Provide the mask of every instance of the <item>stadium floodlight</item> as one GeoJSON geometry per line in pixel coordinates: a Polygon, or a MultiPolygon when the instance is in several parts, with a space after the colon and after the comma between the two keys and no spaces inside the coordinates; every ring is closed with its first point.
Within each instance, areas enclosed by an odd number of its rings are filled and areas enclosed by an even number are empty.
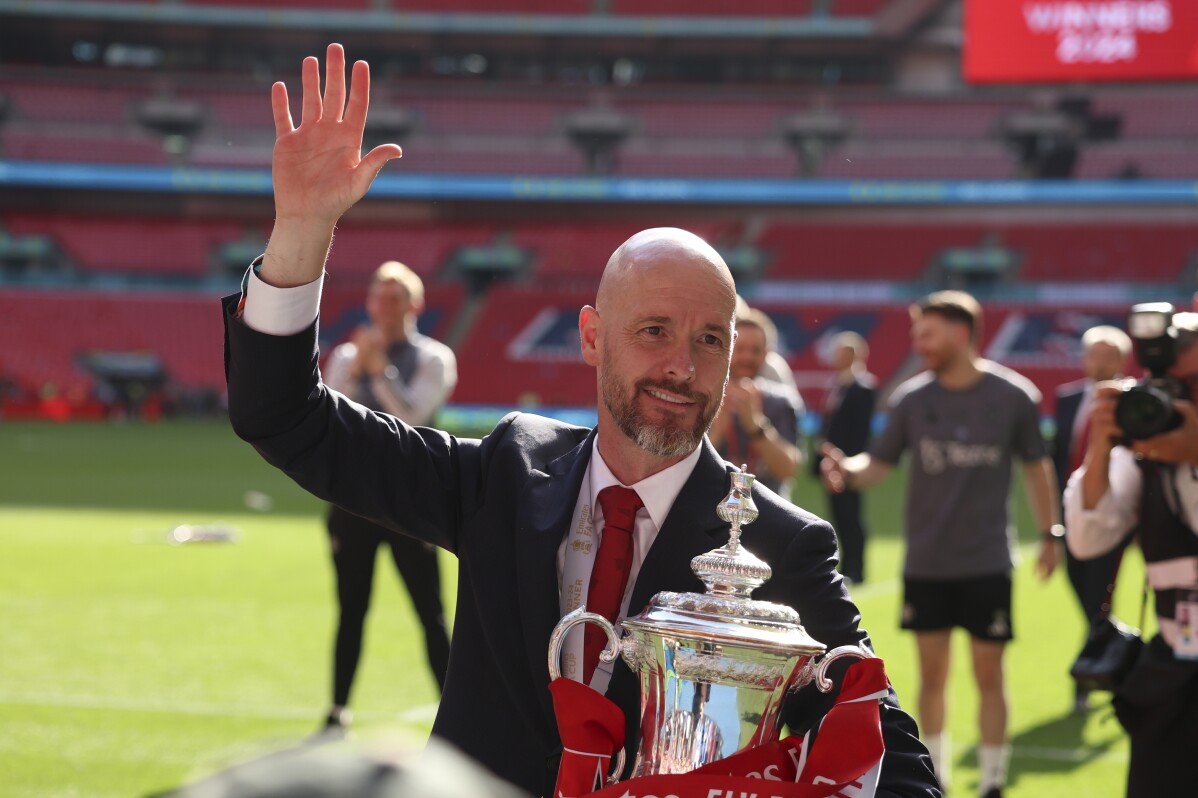
{"type": "Polygon", "coordinates": [[[633,120],[626,115],[609,108],[596,107],[574,112],[565,117],[564,126],[567,135],[574,145],[581,149],[586,159],[589,171],[593,174],[610,174],[615,170],[617,149],[631,133],[633,128],[633,120]]]}
{"type": "Polygon", "coordinates": [[[999,134],[1017,153],[1025,177],[1041,179],[1064,179],[1072,177],[1080,149],[1084,142],[1117,139],[1121,131],[1121,117],[1115,114],[1096,114],[1092,112],[1090,97],[1072,95],[1058,98],[1051,107],[1017,111],[1007,115],[1000,121],[999,134]]]}
{"type": "Polygon", "coordinates": [[[842,143],[849,135],[850,125],[841,115],[831,109],[814,109],[814,110],[792,114],[781,122],[782,134],[796,155],[799,176],[810,177],[817,175],[827,151],[842,143]]]}

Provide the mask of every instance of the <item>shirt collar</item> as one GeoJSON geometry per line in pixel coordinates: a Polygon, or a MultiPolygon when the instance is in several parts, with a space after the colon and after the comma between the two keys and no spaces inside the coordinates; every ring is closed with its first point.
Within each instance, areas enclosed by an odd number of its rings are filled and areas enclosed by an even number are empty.
{"type": "MultiPolygon", "coordinates": [[[[656,528],[660,531],[675,500],[696,466],[703,446],[699,444],[692,453],[679,462],[628,487],[636,491],[656,528]]],[[[592,443],[592,454],[589,477],[592,501],[596,501],[600,491],[609,486],[622,484],[612,473],[600,454],[597,434],[592,443]]]]}

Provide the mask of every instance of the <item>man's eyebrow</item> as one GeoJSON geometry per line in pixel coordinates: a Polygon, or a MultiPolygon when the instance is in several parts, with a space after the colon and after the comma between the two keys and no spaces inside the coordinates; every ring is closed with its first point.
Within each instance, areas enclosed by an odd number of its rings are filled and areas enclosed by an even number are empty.
{"type": "MultiPolygon", "coordinates": [[[[634,320],[634,325],[638,325],[647,323],[660,324],[670,324],[673,320],[671,317],[662,315],[655,315],[641,317],[634,320]]],[[[728,327],[713,323],[705,324],[703,328],[706,331],[724,334],[728,333],[728,327]]]]}

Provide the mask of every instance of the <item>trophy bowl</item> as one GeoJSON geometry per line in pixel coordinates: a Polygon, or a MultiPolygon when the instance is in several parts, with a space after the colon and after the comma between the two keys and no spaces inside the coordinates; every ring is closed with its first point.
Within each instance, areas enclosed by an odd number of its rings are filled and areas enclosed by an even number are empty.
{"type": "Polygon", "coordinates": [[[751,592],[770,578],[770,567],[740,545],[741,527],[758,517],[751,495],[753,475],[734,471],[731,490],[717,510],[730,525],[731,537],[725,546],[692,559],[691,568],[707,588],[705,593],[659,592],[641,614],[621,620],[621,633],[605,618],[580,607],[562,618],[550,638],[549,665],[551,679],[560,677],[560,653],[567,634],[578,625],[590,623],[600,626],[608,636],[608,645],[599,657],[607,663],[619,656],[638,675],[640,686],[640,735],[632,777],[689,772],[740,751],[779,739],[782,706],[788,694],[812,684],[825,693],[834,689],[826,671],[834,661],[847,657],[866,658],[873,655],[860,646],[843,646],[830,651],[803,629],[797,611],[785,605],[751,599],[751,592]]]}

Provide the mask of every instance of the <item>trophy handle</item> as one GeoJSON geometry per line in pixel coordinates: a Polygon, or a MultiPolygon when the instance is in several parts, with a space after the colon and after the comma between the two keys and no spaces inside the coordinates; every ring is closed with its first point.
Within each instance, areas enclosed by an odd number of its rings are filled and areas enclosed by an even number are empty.
{"type": "MultiPolygon", "coordinates": [[[[587,612],[584,607],[579,607],[561,618],[551,634],[549,643],[548,668],[551,681],[561,678],[560,665],[560,655],[566,636],[575,626],[587,623],[593,623],[601,627],[608,636],[608,644],[599,655],[601,662],[611,662],[620,654],[620,640],[613,625],[602,615],[587,612]]],[[[613,766],[610,774],[605,781],[608,786],[615,784],[624,770],[626,759],[625,749],[621,748],[613,755],[613,766]]]]}
{"type": "Polygon", "coordinates": [[[585,611],[585,607],[579,607],[562,617],[551,634],[549,642],[548,661],[548,668],[551,681],[561,677],[560,666],[560,653],[566,637],[570,630],[577,625],[588,623],[596,624],[604,630],[608,638],[608,644],[599,655],[601,662],[611,663],[620,654],[620,640],[612,623],[601,615],[585,611]]]}
{"type": "Polygon", "coordinates": [[[863,647],[858,645],[848,645],[835,648],[826,653],[814,670],[815,682],[818,689],[824,693],[830,692],[834,687],[834,683],[826,675],[829,666],[838,659],[849,657],[863,659],[874,658],[873,654],[863,647]]]}

